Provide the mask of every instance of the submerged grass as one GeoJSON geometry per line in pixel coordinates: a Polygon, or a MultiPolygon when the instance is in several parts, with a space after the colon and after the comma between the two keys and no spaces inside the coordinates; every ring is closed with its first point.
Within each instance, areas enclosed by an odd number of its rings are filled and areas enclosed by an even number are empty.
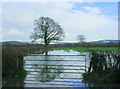
{"type": "Polygon", "coordinates": [[[91,50],[98,51],[115,51],[116,52],[120,50],[118,50],[120,47],[57,47],[59,48],[55,48],[55,50],[63,50],[67,51],[68,50],[72,50],[80,52],[86,52],[91,50]]]}

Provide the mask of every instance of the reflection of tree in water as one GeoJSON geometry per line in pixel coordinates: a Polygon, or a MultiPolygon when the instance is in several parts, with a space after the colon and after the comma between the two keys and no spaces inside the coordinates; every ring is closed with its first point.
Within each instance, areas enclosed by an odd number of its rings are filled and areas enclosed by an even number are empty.
{"type": "Polygon", "coordinates": [[[41,81],[42,82],[49,82],[53,80],[61,73],[62,73],[62,68],[63,70],[62,66],[58,66],[57,64],[59,63],[60,64],[56,59],[57,62],[53,64],[52,61],[49,60],[49,57],[46,56],[44,60],[46,60],[42,63],[41,61],[41,64],[37,64],[35,69],[37,69],[37,71],[38,71],[36,76],[37,80],[41,81]]]}
{"type": "Polygon", "coordinates": [[[55,77],[59,75],[61,72],[61,68],[60,70],[58,66],[50,66],[44,65],[40,67],[42,68],[40,70],[42,71],[39,71],[37,77],[39,81],[44,82],[49,82],[55,79],[55,77]]]}

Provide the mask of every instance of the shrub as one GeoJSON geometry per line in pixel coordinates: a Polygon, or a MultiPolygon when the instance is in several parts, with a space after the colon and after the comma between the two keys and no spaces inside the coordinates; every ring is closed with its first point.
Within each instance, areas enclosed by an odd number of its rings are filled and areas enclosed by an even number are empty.
{"type": "Polygon", "coordinates": [[[89,83],[93,81],[97,83],[120,83],[120,79],[119,81],[120,77],[120,53],[116,52],[101,52],[91,51],[90,55],[89,59],[90,57],[90,65],[88,69],[88,72],[84,73],[83,76],[83,81],[85,82],[89,82],[89,83]]]}

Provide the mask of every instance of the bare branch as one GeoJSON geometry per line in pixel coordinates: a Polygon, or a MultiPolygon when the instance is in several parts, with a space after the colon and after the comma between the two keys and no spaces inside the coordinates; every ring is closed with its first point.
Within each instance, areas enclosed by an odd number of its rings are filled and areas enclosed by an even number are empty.
{"type": "Polygon", "coordinates": [[[62,27],[57,23],[55,21],[48,17],[42,17],[37,19],[36,19],[34,23],[35,26],[34,31],[31,35],[30,39],[31,37],[32,39],[32,40],[36,41],[38,39],[43,39],[44,42],[46,46],[49,45],[50,42],[56,40],[60,40],[62,36],[63,38],[64,34],[62,27]]]}

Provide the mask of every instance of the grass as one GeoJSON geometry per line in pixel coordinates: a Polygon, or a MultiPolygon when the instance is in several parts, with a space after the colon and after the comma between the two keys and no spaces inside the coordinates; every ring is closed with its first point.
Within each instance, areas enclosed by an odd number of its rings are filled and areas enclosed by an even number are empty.
{"type": "Polygon", "coordinates": [[[57,47],[59,48],[55,48],[55,50],[63,50],[67,51],[68,50],[72,50],[80,52],[86,52],[91,50],[98,51],[117,51],[115,52],[119,51],[119,49],[118,51],[119,47],[57,47]]]}

